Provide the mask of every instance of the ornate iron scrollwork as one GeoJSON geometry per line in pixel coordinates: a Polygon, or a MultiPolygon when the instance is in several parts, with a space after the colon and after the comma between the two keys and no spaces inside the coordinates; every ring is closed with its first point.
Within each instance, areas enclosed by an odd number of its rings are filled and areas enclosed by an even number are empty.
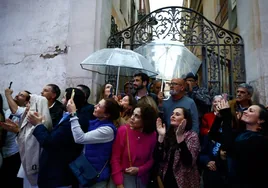
{"type": "Polygon", "coordinates": [[[208,74],[203,74],[203,78],[205,75],[209,85],[212,85],[219,93],[225,91],[223,87],[222,80],[223,73],[221,69],[220,62],[223,58],[226,63],[222,66],[228,66],[226,69],[228,74],[232,74],[228,78],[228,83],[230,86],[230,92],[234,92],[236,82],[240,83],[245,81],[244,56],[243,40],[241,36],[225,29],[215,24],[196,11],[183,7],[177,7],[173,6],[171,7],[167,7],[156,10],[145,16],[137,23],[124,30],[114,34],[109,37],[107,46],[110,48],[119,47],[123,44],[124,48],[134,49],[153,40],[169,40],[182,42],[186,46],[194,53],[202,51],[201,60],[206,63],[208,74]],[[205,50],[199,50],[201,49],[205,48],[205,50]]]}

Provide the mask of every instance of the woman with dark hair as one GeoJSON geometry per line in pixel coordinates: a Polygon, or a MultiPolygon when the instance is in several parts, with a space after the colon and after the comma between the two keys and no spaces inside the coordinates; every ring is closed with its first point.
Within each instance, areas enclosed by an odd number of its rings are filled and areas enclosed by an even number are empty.
{"type": "Polygon", "coordinates": [[[156,123],[158,135],[158,145],[156,149],[155,157],[157,161],[161,163],[160,170],[161,174],[160,175],[163,181],[164,187],[170,187],[174,188],[178,187],[187,188],[196,188],[200,186],[200,179],[198,170],[196,162],[200,149],[199,139],[197,133],[191,130],[192,128],[192,120],[190,112],[184,108],[178,107],[174,109],[172,114],[170,118],[170,123],[171,125],[167,133],[165,124],[162,124],[162,120],[158,118],[156,123]]]}
{"type": "Polygon", "coordinates": [[[148,104],[140,104],[135,108],[128,124],[124,126],[120,126],[114,143],[113,145],[111,162],[112,172],[112,179],[117,188],[130,188],[135,187],[144,188],[147,186],[149,179],[149,172],[152,167],[154,162],[153,157],[153,152],[155,147],[156,141],[155,123],[157,118],[157,114],[155,110],[148,104]]]}
{"type": "Polygon", "coordinates": [[[119,104],[121,107],[121,111],[120,116],[126,121],[124,122],[128,122],[128,121],[130,118],[132,114],[133,110],[135,107],[137,103],[135,98],[130,94],[128,94],[122,98],[119,102],[119,104]]]}
{"type": "MultiPolygon", "coordinates": [[[[43,119],[41,115],[37,112],[28,115],[28,121],[35,126],[33,134],[36,138],[43,149],[40,158],[40,164],[38,178],[38,188],[59,187],[69,187],[73,185],[79,185],[69,167],[69,163],[76,159],[82,152],[83,146],[75,143],[72,133],[70,120],[71,114],[67,112],[64,113],[62,118],[57,125],[54,125],[54,127],[50,132],[43,124],[43,119]]],[[[62,100],[63,105],[66,107],[68,101],[71,97],[74,90],[75,94],[73,100],[77,107],[77,117],[79,117],[79,123],[86,129],[89,125],[89,121],[88,117],[85,117],[83,113],[80,113],[80,111],[83,106],[85,99],[85,95],[81,90],[74,88],[67,88],[63,97],[62,100]]]]}
{"type": "Polygon", "coordinates": [[[95,105],[93,115],[98,119],[90,121],[90,125],[88,130],[85,134],[82,130],[78,121],[78,117],[76,117],[76,107],[71,98],[68,102],[67,108],[69,113],[73,116],[70,120],[72,129],[72,132],[75,142],[80,144],[84,144],[84,152],[85,156],[97,172],[101,172],[99,177],[95,185],[89,186],[92,188],[106,188],[107,183],[110,177],[110,169],[109,160],[111,156],[112,149],[112,145],[116,135],[116,128],[112,121],[116,120],[120,115],[120,107],[116,101],[112,98],[108,98],[106,99],[102,99],[99,103],[95,105]]]}
{"type": "Polygon", "coordinates": [[[267,187],[268,151],[268,140],[267,136],[268,120],[268,112],[266,108],[261,104],[251,105],[248,109],[244,111],[242,115],[241,120],[246,125],[246,129],[238,132],[237,130],[232,129],[232,115],[230,107],[227,101],[222,100],[217,106],[220,114],[217,116],[209,134],[212,138],[213,137],[219,136],[219,141],[225,146],[227,154],[227,159],[229,167],[229,171],[233,172],[229,176],[229,184],[235,187],[244,188],[267,187]],[[218,130],[221,125],[222,127],[222,134],[220,134],[215,130],[218,130]]]}
{"type": "Polygon", "coordinates": [[[101,87],[100,91],[100,95],[98,101],[102,101],[100,100],[110,98],[112,97],[114,93],[113,92],[113,85],[109,83],[107,83],[101,87]]]}

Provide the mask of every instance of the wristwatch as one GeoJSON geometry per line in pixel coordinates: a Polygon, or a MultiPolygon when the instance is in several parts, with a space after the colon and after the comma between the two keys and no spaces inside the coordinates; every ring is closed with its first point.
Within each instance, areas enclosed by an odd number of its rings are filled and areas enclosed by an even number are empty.
{"type": "Polygon", "coordinates": [[[74,113],[70,113],[70,117],[74,117],[77,116],[77,112],[72,112],[74,113]]]}

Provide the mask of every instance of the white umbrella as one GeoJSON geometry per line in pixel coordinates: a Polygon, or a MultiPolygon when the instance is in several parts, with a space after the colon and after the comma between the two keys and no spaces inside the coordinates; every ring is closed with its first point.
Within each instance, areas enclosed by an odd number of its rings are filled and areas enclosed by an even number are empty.
{"type": "MultiPolygon", "coordinates": [[[[139,47],[134,50],[135,52],[139,53],[145,57],[149,59],[150,63],[153,64],[159,74],[156,78],[159,78],[163,80],[170,80],[173,78],[179,78],[188,73],[192,72],[196,74],[202,62],[182,43],[175,41],[156,40],[149,43],[139,47]]],[[[163,82],[162,85],[163,88],[163,82]]]]}
{"type": "Polygon", "coordinates": [[[82,68],[91,71],[96,72],[100,74],[107,74],[111,75],[113,74],[117,76],[116,93],[117,96],[119,81],[119,76],[123,76],[132,77],[135,73],[140,72],[146,73],[149,77],[154,76],[158,74],[155,70],[155,69],[149,61],[143,56],[131,50],[116,48],[107,48],[99,50],[93,53],[88,57],[80,64],[82,68]],[[117,73],[110,72],[106,73],[106,68],[110,66],[111,67],[117,67],[117,73]]]}

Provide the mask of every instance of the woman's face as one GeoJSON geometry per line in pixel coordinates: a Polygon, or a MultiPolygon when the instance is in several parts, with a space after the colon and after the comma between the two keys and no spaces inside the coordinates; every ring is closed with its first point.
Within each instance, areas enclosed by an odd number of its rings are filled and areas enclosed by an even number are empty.
{"type": "Polygon", "coordinates": [[[129,96],[126,96],[122,98],[119,103],[120,105],[121,106],[125,109],[129,107],[129,96]]]}
{"type": "Polygon", "coordinates": [[[140,108],[135,108],[132,115],[130,119],[130,124],[131,128],[136,129],[142,129],[143,127],[143,125],[141,117],[141,112],[140,108]]]}
{"type": "Polygon", "coordinates": [[[258,124],[260,121],[259,117],[260,111],[260,107],[256,105],[254,105],[250,106],[246,111],[244,111],[242,116],[241,119],[243,121],[247,124],[258,124]]]}
{"type": "Polygon", "coordinates": [[[184,121],[184,114],[182,109],[181,108],[177,108],[175,109],[174,109],[172,114],[170,118],[170,124],[175,127],[178,127],[181,123],[183,119],[184,121]]]}
{"type": "Polygon", "coordinates": [[[105,86],[104,93],[105,98],[108,98],[111,93],[111,88],[114,87],[110,84],[106,84],[105,86]]]}
{"type": "Polygon", "coordinates": [[[226,151],[221,149],[220,152],[220,157],[222,160],[226,160],[227,158],[227,156],[226,151]]]}
{"type": "Polygon", "coordinates": [[[213,110],[216,111],[216,107],[219,102],[220,104],[220,102],[222,98],[223,97],[217,96],[219,97],[215,97],[213,101],[213,110]]]}
{"type": "Polygon", "coordinates": [[[94,110],[93,114],[96,118],[101,119],[105,119],[107,118],[107,114],[105,112],[105,101],[103,98],[99,103],[94,106],[94,110]]]}

